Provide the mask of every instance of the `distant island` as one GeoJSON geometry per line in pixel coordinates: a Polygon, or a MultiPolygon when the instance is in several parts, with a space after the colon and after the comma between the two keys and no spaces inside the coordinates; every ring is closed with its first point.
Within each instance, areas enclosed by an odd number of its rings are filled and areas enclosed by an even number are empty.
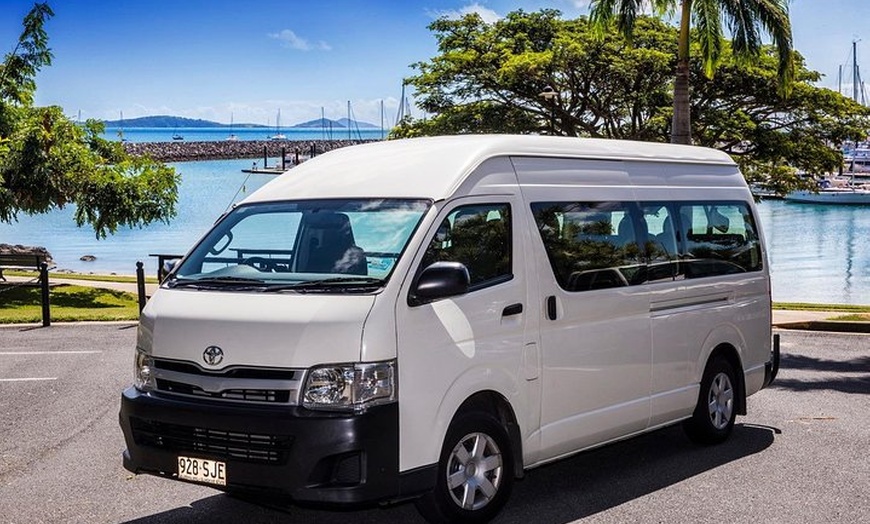
{"type": "MultiPolygon", "coordinates": [[[[164,115],[158,115],[118,120],[107,120],[103,122],[106,127],[115,128],[125,127],[132,128],[143,127],[154,128],[267,128],[273,127],[259,124],[242,123],[226,124],[200,119],[194,119],[164,115]]],[[[363,129],[376,129],[380,127],[367,122],[355,121],[344,118],[333,120],[325,119],[317,119],[289,126],[286,128],[314,128],[339,129],[349,127],[363,129]]]]}
{"type": "Polygon", "coordinates": [[[289,126],[289,128],[314,128],[318,129],[322,128],[333,129],[350,127],[364,129],[379,129],[380,127],[370,123],[359,121],[353,121],[346,118],[342,118],[338,120],[324,119],[317,119],[289,126]]]}

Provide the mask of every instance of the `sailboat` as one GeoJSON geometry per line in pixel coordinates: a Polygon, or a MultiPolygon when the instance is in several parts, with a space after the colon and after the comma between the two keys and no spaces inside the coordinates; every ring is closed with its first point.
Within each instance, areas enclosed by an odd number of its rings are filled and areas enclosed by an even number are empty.
{"type": "Polygon", "coordinates": [[[123,111],[120,111],[119,120],[119,126],[117,134],[121,142],[126,142],[128,141],[124,136],[123,126],[124,122],[123,111]]]}
{"type": "Polygon", "coordinates": [[[176,127],[172,136],[172,140],[177,141],[185,140],[184,139],[184,137],[180,134],[178,132],[176,127]]]}
{"type": "Polygon", "coordinates": [[[228,141],[238,141],[238,137],[234,132],[234,128],[233,113],[231,113],[230,132],[230,133],[226,139],[228,141]]]}
{"type": "MultiPolygon", "coordinates": [[[[854,149],[844,149],[844,159],[849,171],[845,177],[827,177],[818,181],[818,187],[814,190],[799,190],[788,193],[784,198],[789,201],[801,203],[822,204],[870,205],[870,185],[855,183],[856,172],[864,171],[864,166],[867,160],[867,154],[870,150],[856,143],[854,149]]],[[[857,42],[853,40],[851,54],[852,60],[851,69],[852,91],[852,99],[863,106],[867,103],[864,91],[864,84],[861,78],[856,54],[857,50],[857,42]]],[[[842,85],[842,65],[838,81],[842,85]]]]}
{"type": "Polygon", "coordinates": [[[269,140],[277,141],[278,140],[285,140],[288,138],[280,132],[280,109],[279,107],[276,122],[276,134],[269,137],[269,140]]]}

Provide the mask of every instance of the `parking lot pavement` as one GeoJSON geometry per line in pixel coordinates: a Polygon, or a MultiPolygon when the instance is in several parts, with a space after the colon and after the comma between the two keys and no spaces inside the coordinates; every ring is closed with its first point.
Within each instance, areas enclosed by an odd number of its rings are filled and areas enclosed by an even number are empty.
{"type": "MultiPolygon", "coordinates": [[[[775,386],[749,398],[749,416],[739,418],[732,438],[723,445],[708,448],[691,445],[677,426],[575,456],[528,472],[525,479],[517,483],[510,501],[495,523],[635,522],[870,522],[870,462],[866,457],[870,436],[870,335],[782,331],[783,366],[775,386]]],[[[352,511],[330,511],[290,506],[278,508],[253,505],[200,486],[129,474],[122,468],[120,456],[124,446],[117,419],[120,393],[131,381],[135,326],[128,324],[83,324],[33,328],[0,328],[0,518],[4,523],[66,522],[160,524],[295,522],[299,523],[393,523],[422,522],[412,504],[352,511]]]]}

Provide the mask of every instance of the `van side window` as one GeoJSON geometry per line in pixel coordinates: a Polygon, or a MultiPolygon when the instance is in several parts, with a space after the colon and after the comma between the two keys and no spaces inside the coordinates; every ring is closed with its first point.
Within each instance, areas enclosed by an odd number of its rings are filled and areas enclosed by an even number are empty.
{"type": "Polygon", "coordinates": [[[440,225],[424,255],[421,266],[425,267],[439,261],[451,261],[463,263],[469,270],[471,289],[479,288],[505,281],[512,277],[511,234],[511,223],[510,206],[506,204],[477,204],[458,207],[451,212],[440,225]]]}
{"type": "Polygon", "coordinates": [[[715,202],[683,204],[677,206],[683,234],[685,239],[685,247],[681,257],[684,261],[681,265],[687,279],[762,270],[761,248],[756,227],[749,209],[745,203],[735,202],[715,202]]]}
{"type": "Polygon", "coordinates": [[[670,281],[677,279],[680,270],[678,260],[680,238],[677,229],[671,206],[665,203],[642,203],[641,207],[643,219],[647,232],[647,240],[644,246],[645,258],[648,264],[646,278],[646,282],[670,281]]]}
{"type": "Polygon", "coordinates": [[[544,202],[530,204],[550,262],[559,285],[567,291],[583,291],[625,286],[639,283],[645,279],[642,251],[637,241],[641,224],[633,204],[621,202],[571,203],[544,202]]]}

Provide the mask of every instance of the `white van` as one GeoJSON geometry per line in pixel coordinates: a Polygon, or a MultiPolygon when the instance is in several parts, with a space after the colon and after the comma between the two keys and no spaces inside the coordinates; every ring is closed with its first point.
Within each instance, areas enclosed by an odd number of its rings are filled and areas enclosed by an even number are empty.
{"type": "Polygon", "coordinates": [[[128,446],[122,457],[127,470],[210,485],[225,491],[261,493],[299,502],[353,504],[417,498],[420,511],[431,521],[483,521],[495,516],[523,471],[578,452],[682,421],[692,439],[711,444],[728,438],[737,415],[746,413],[746,398],[772,381],[779,363],[771,348],[770,283],[764,245],[752,197],[735,163],[723,152],[690,146],[538,136],[457,136],[382,142],[342,149],[314,158],[271,182],[228,212],[174,269],[142,311],[135,358],[135,384],[122,394],[121,423],[128,446]]]}

